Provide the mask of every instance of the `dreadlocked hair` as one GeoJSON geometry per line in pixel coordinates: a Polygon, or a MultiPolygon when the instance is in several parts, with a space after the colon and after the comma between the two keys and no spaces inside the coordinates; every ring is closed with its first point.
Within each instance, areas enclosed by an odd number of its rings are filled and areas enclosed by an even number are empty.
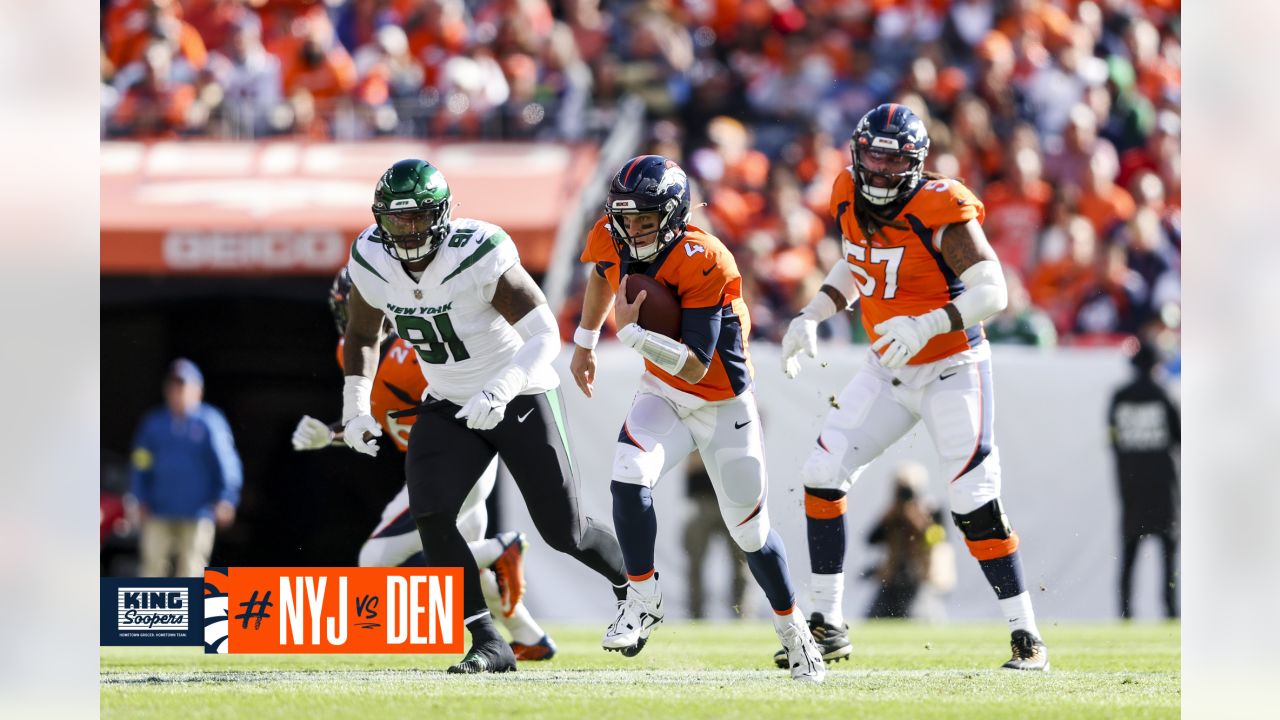
{"type": "MultiPolygon", "coordinates": [[[[868,243],[878,239],[881,244],[888,244],[889,240],[883,232],[885,227],[901,230],[909,229],[907,224],[895,217],[905,201],[901,199],[886,207],[873,204],[866,200],[857,188],[857,183],[861,182],[858,174],[854,172],[855,186],[854,216],[856,224],[868,243]]],[[[936,172],[924,171],[922,175],[921,184],[933,180],[948,178],[936,172]]],[[[956,180],[963,184],[963,180],[956,180]]]]}

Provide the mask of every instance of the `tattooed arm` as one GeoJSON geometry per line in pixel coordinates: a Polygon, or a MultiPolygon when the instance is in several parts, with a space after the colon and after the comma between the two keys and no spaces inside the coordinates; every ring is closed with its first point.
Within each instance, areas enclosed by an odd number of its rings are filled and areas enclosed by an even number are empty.
{"type": "Polygon", "coordinates": [[[1007,289],[999,261],[977,220],[970,220],[962,224],[950,224],[943,229],[940,249],[947,264],[965,285],[965,291],[943,307],[950,321],[949,331],[954,331],[973,326],[1003,310],[1007,304],[1007,289]]]}

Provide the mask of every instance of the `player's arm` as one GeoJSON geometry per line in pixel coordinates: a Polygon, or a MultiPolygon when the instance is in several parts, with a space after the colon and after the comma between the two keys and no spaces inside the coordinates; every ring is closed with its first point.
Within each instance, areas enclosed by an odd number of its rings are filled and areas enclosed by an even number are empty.
{"type": "Polygon", "coordinates": [[[381,436],[382,431],[372,416],[371,401],[372,387],[378,364],[378,348],[381,341],[383,317],[382,312],[365,301],[357,287],[353,285],[348,302],[348,320],[343,347],[343,366],[345,374],[342,419],[344,441],[353,449],[372,456],[376,455],[378,448],[376,440],[365,441],[366,433],[374,437],[381,436]]]}
{"type": "Polygon", "coordinates": [[[614,297],[607,280],[594,268],[589,275],[583,301],[583,306],[579,325],[574,334],[574,352],[570,366],[571,373],[578,387],[588,397],[592,396],[596,368],[595,347],[599,341],[600,331],[613,305],[614,297]]]}
{"type": "MultiPolygon", "coordinates": [[[[633,302],[628,302],[626,295],[626,278],[622,279],[615,300],[615,319],[619,329],[617,338],[665,371],[694,384],[701,381],[709,369],[709,354],[707,363],[703,363],[695,352],[684,343],[661,334],[642,329],[638,323],[640,307],[647,295],[647,291],[641,290],[633,302]]],[[[717,316],[715,330],[717,336],[719,328],[717,316]]],[[[710,347],[714,348],[714,335],[710,347]]]]}
{"type": "Polygon", "coordinates": [[[1000,263],[977,219],[942,227],[939,248],[947,265],[963,282],[966,289],[942,307],[918,316],[895,316],[877,325],[873,329],[882,336],[872,346],[873,350],[885,349],[880,362],[887,368],[903,367],[933,336],[974,326],[1003,310],[1007,305],[1007,289],[1000,263]]]}
{"type": "Polygon", "coordinates": [[[559,352],[560,340],[555,319],[548,306],[544,295],[527,271],[517,262],[504,272],[496,282],[491,303],[494,308],[514,328],[524,341],[509,363],[461,408],[457,417],[466,419],[469,428],[479,430],[492,429],[504,418],[506,405],[528,387],[530,379],[537,372],[549,367],[559,352]]]}
{"type": "Polygon", "coordinates": [[[811,358],[816,357],[816,345],[817,325],[849,307],[856,292],[853,276],[846,261],[842,258],[832,267],[819,291],[792,321],[782,343],[783,372],[790,378],[796,377],[800,371],[799,353],[804,352],[811,358]]]}

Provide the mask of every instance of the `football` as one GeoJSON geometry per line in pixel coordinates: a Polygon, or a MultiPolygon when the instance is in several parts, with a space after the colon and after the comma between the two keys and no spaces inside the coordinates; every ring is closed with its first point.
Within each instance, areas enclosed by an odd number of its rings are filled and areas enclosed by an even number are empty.
{"type": "Polygon", "coordinates": [[[626,290],[628,300],[633,302],[642,289],[646,292],[646,297],[639,309],[639,317],[638,324],[646,330],[659,333],[673,339],[681,339],[681,309],[679,300],[672,290],[652,277],[641,274],[627,275],[626,290]]]}

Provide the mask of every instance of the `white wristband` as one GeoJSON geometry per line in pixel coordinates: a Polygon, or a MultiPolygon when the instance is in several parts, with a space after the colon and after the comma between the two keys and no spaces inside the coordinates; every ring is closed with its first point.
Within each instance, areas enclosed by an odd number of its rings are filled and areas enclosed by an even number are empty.
{"type": "Polygon", "coordinates": [[[808,319],[821,322],[835,315],[839,310],[834,302],[826,292],[819,291],[811,301],[802,310],[800,315],[808,319]]]}
{"type": "Polygon", "coordinates": [[[597,330],[593,331],[580,326],[574,331],[574,344],[585,349],[592,350],[596,347],[600,339],[601,331],[597,330]]]}
{"type": "Polygon", "coordinates": [[[343,401],[342,422],[344,426],[354,418],[361,415],[371,415],[371,393],[373,385],[372,379],[361,375],[345,377],[343,393],[343,401]]]}

